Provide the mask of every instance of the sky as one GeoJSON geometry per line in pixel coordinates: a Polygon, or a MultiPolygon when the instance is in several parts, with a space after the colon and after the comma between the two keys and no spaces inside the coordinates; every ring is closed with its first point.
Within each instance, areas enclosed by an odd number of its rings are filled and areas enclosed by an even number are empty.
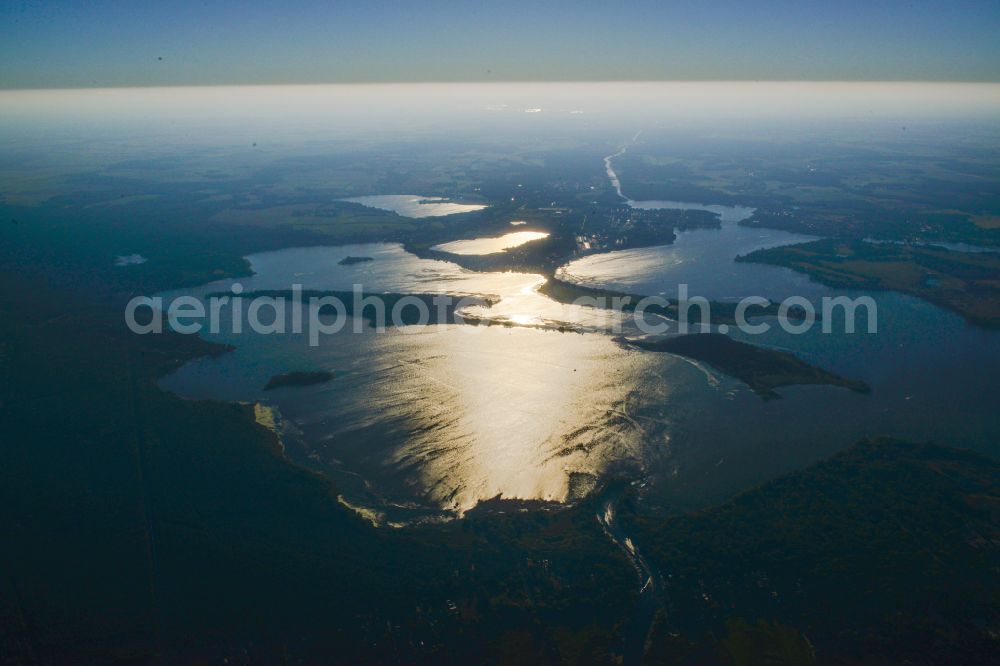
{"type": "Polygon", "coordinates": [[[283,2],[235,1],[4,0],[0,5],[0,88],[38,88],[236,84],[455,81],[817,80],[1000,81],[1000,0],[825,0],[716,0],[600,1],[585,0],[485,1],[288,0],[283,2]]]}

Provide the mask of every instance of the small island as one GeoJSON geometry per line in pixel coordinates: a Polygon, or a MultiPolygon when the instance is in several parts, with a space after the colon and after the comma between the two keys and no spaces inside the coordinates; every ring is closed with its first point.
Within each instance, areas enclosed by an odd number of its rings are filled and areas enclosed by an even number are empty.
{"type": "MultiPolygon", "coordinates": [[[[648,296],[617,291],[563,280],[551,274],[539,288],[537,292],[560,303],[567,304],[577,304],[582,299],[598,299],[597,303],[603,302],[603,307],[610,308],[616,298],[623,299],[620,306],[623,312],[634,312],[639,303],[649,298],[648,296]]],[[[738,303],[725,301],[709,301],[709,317],[712,324],[741,325],[736,316],[738,303]]],[[[679,315],[679,303],[677,298],[663,299],[662,304],[652,303],[643,308],[645,312],[677,320],[679,315]]],[[[780,303],[770,303],[763,305],[755,304],[747,306],[744,316],[747,320],[757,317],[777,317],[780,311],[780,303]]],[[[785,315],[788,321],[802,321],[807,317],[804,309],[797,305],[789,308],[785,315]]],[[[814,318],[818,321],[820,317],[818,313],[813,313],[814,318]]]]}
{"type": "Polygon", "coordinates": [[[264,390],[271,390],[277,388],[289,386],[306,386],[316,384],[324,383],[333,379],[334,373],[327,371],[294,371],[273,376],[264,387],[264,390]]]}
{"type": "Polygon", "coordinates": [[[347,256],[338,262],[339,265],[348,266],[374,261],[374,257],[363,256],[347,256]]]}
{"type": "Polygon", "coordinates": [[[656,340],[628,340],[629,345],[649,351],[670,353],[706,363],[717,370],[742,381],[765,400],[780,398],[775,388],[794,385],[828,385],[842,387],[858,393],[868,393],[871,389],[862,381],[843,378],[836,374],[811,365],[787,352],[751,345],[717,333],[703,333],[682,335],[656,340]]]}

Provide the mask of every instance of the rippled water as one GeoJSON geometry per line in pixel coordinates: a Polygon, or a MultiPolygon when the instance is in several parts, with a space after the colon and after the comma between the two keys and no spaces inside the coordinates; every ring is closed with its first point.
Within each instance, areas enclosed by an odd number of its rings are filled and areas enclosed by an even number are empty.
{"type": "MultiPolygon", "coordinates": [[[[865,380],[873,389],[869,396],[821,387],[793,387],[782,389],[783,400],[765,403],[747,398],[745,389],[722,378],[716,391],[693,392],[693,401],[675,401],[670,411],[671,466],[657,471],[661,478],[659,492],[671,502],[686,503],[697,497],[723,496],[787,469],[803,466],[862,437],[884,435],[972,448],[996,455],[1000,450],[1000,424],[993,409],[995,378],[1000,372],[1000,333],[969,325],[961,317],[916,298],[891,292],[872,292],[878,308],[878,333],[867,334],[866,318],[859,320],[856,334],[845,333],[842,315],[831,317],[833,333],[823,333],[820,324],[801,336],[785,332],[776,324],[764,335],[735,335],[751,343],[789,350],[806,360],[846,376],[865,380]]],[[[729,222],[719,230],[695,230],[679,233],[675,245],[599,254],[572,262],[557,273],[563,279],[639,293],[675,295],[678,283],[688,283],[692,294],[720,300],[753,294],[777,300],[798,294],[818,303],[824,296],[861,296],[862,292],[832,290],[786,268],[733,262],[732,257],[760,248],[807,241],[810,237],[779,231],[741,227],[729,222]]]]}
{"type": "MultiPolygon", "coordinates": [[[[193,362],[163,381],[164,386],[187,396],[242,401],[262,400],[277,406],[287,423],[286,441],[291,455],[333,474],[351,503],[377,510],[390,522],[425,518],[443,510],[461,512],[492,496],[563,501],[587,493],[601,476],[618,467],[637,474],[646,464],[650,443],[665,436],[636,410],[635,387],[644,385],[677,360],[650,356],[621,348],[610,337],[518,327],[414,326],[377,333],[369,329],[358,335],[347,328],[309,348],[303,336],[227,335],[228,323],[216,338],[237,345],[234,353],[193,362]],[[332,370],[337,377],[325,385],[263,391],[269,376],[299,368],[332,370]]],[[[501,295],[501,301],[483,315],[527,324],[552,317],[581,321],[603,316],[603,311],[559,305],[535,292],[541,276],[513,273],[474,274],[447,262],[418,259],[395,245],[371,245],[283,250],[249,257],[256,275],[241,282],[246,289],[287,288],[292,280],[308,288],[347,289],[360,282],[368,290],[501,295]],[[373,261],[346,267],[337,263],[343,256],[371,256],[373,261]]],[[[205,286],[200,294],[228,287],[232,280],[205,286]]],[[[666,396],[668,386],[656,390],[666,396]]]]}
{"type": "Polygon", "coordinates": [[[452,262],[420,258],[406,251],[399,244],[376,243],[329,247],[292,248],[248,256],[253,277],[214,282],[194,292],[199,295],[227,289],[237,281],[246,290],[289,290],[294,283],[306,290],[336,290],[351,291],[356,284],[364,293],[406,293],[466,295],[500,299],[489,308],[472,306],[462,311],[471,319],[483,319],[499,323],[508,322],[523,326],[550,327],[568,326],[585,330],[609,328],[615,315],[607,311],[558,303],[540,294],[537,290],[546,280],[539,274],[508,272],[484,273],[463,269],[452,262]],[[372,260],[345,265],[340,263],[345,257],[367,257],[372,260]]]}
{"type": "MultiPolygon", "coordinates": [[[[543,277],[521,273],[473,273],[448,262],[419,259],[397,245],[371,244],[328,248],[291,249],[250,256],[255,276],[242,281],[246,289],[287,289],[295,282],[312,289],[346,289],[361,283],[367,291],[495,295],[499,303],[476,314],[512,324],[574,323],[583,333],[517,327],[417,326],[356,334],[349,327],[309,348],[304,336],[237,336],[224,332],[208,337],[237,346],[233,353],[190,363],[163,381],[164,387],[190,397],[267,402],[283,414],[288,455],[333,476],[348,502],[375,511],[385,523],[410,522],[468,510],[480,500],[495,497],[567,500],[585,495],[602,476],[619,473],[651,480],[647,501],[681,508],[715,500],[841,449],[862,436],[884,434],[985,449],[1000,439],[991,398],[1000,367],[1000,335],[965,324],[959,317],[916,299],[889,293],[878,294],[879,334],[789,334],[777,327],[748,341],[792,350],[805,359],[870,384],[874,392],[865,396],[830,387],[794,387],[781,390],[784,399],[766,403],[737,381],[679,357],[621,348],[610,335],[595,333],[604,311],[560,305],[535,292],[543,277]],[[336,378],[322,385],[262,391],[268,379],[279,372],[330,369],[336,378]],[[370,256],[372,261],[346,266],[337,263],[347,256],[370,256]]],[[[601,255],[568,265],[562,274],[583,274],[589,284],[633,287],[638,293],[669,293],[681,278],[709,297],[761,293],[774,297],[800,288],[816,298],[833,293],[781,268],[731,262],[734,255],[765,244],[791,242],[793,235],[724,225],[722,229],[682,233],[674,246],[601,255]]],[[[227,286],[223,281],[200,289],[200,294],[227,286]]]]}

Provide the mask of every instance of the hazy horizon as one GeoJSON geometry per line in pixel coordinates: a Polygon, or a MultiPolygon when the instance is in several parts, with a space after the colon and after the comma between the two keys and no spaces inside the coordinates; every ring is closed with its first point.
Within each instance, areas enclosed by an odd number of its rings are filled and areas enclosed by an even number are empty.
{"type": "Polygon", "coordinates": [[[341,86],[371,87],[444,85],[455,86],[498,85],[540,85],[663,84],[851,84],[869,85],[890,84],[922,85],[1000,86],[1000,80],[922,79],[793,79],[769,78],[738,79],[710,78],[696,79],[677,78],[673,79],[546,79],[416,80],[328,81],[237,83],[239,82],[208,83],[127,84],[90,86],[86,85],[0,87],[0,93],[55,91],[77,91],[163,89],[258,88],[288,87],[301,88],[341,86]]]}

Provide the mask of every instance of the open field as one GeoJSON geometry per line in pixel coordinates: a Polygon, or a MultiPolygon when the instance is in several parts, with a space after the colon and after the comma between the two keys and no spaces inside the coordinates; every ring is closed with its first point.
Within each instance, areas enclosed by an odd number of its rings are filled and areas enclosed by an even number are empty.
{"type": "Polygon", "coordinates": [[[758,262],[784,266],[806,274],[816,281],[835,287],[874,290],[892,290],[916,296],[958,313],[971,322],[989,328],[1000,328],[1000,254],[989,252],[977,253],[951,251],[937,247],[856,241],[822,240],[809,243],[757,251],[740,258],[740,261],[758,262]]]}

